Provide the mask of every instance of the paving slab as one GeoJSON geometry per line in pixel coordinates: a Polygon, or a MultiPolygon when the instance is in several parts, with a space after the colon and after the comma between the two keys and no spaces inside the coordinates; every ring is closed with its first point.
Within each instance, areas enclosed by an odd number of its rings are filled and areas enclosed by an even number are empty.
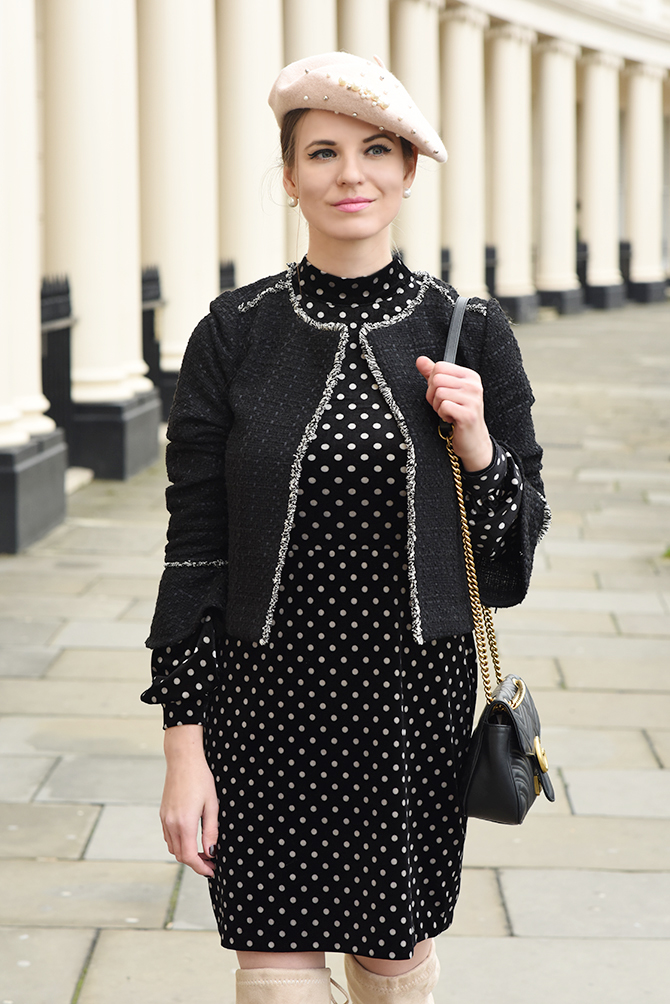
{"type": "Polygon", "coordinates": [[[663,728],[670,720],[670,694],[635,693],[547,691],[535,690],[534,697],[539,708],[543,727],[552,726],[565,726],[589,728],[603,724],[611,728],[663,728]]]}
{"type": "Polygon", "coordinates": [[[9,802],[29,802],[54,766],[56,759],[52,757],[20,756],[0,756],[0,801],[9,802]]]}
{"type": "Polygon", "coordinates": [[[124,621],[136,621],[141,622],[148,627],[151,623],[155,606],[155,599],[139,599],[134,601],[123,614],[120,619],[124,621]]]}
{"type": "Polygon", "coordinates": [[[585,938],[647,938],[670,939],[670,872],[629,873],[614,871],[515,869],[503,869],[500,873],[502,891],[513,934],[520,937],[585,938]]]}
{"type": "Polygon", "coordinates": [[[473,937],[504,937],[510,933],[496,872],[490,868],[464,868],[462,875],[462,886],[449,935],[456,937],[468,936],[473,937]]]}
{"type": "Polygon", "coordinates": [[[522,609],[540,611],[576,611],[607,612],[621,614],[635,613],[646,614],[667,614],[660,592],[644,591],[629,592],[615,590],[593,589],[544,588],[530,591],[523,603],[522,609]]]}
{"type": "Polygon", "coordinates": [[[542,803],[538,801],[520,827],[505,827],[479,819],[469,820],[465,850],[465,865],[472,868],[516,868],[567,869],[574,868],[635,871],[667,870],[670,862],[670,821],[658,819],[601,818],[553,815],[538,813],[537,809],[542,803]]]}
{"type": "Polygon", "coordinates": [[[64,648],[81,648],[144,649],[144,643],[149,631],[149,623],[104,620],[71,620],[53,635],[51,644],[64,648]]]}
{"type": "MultiPolygon", "coordinates": [[[[568,540],[552,540],[549,535],[544,543],[545,552],[550,557],[589,559],[595,558],[608,561],[635,560],[660,556],[664,551],[667,545],[660,537],[652,542],[629,543],[620,541],[568,540]]],[[[666,475],[670,481],[670,472],[666,475]]]]}
{"type": "Polygon", "coordinates": [[[150,682],[150,653],[146,650],[114,650],[94,649],[67,649],[60,653],[50,667],[47,675],[49,679],[85,679],[132,680],[140,684],[150,682]]]}
{"type": "Polygon", "coordinates": [[[216,931],[217,927],[212,907],[206,878],[197,874],[190,868],[184,866],[172,925],[173,930],[206,931],[216,931]]]}
{"type": "Polygon", "coordinates": [[[662,660],[624,660],[585,658],[576,658],[567,656],[559,660],[563,678],[568,689],[595,689],[670,692],[670,673],[668,669],[668,663],[662,660]]]}
{"type": "Polygon", "coordinates": [[[551,634],[573,634],[612,635],[616,633],[616,627],[612,618],[608,613],[570,610],[533,609],[523,604],[521,607],[497,610],[495,619],[497,627],[504,633],[513,632],[551,634]]]}
{"type": "Polygon", "coordinates": [[[52,715],[55,710],[64,715],[156,717],[156,709],[140,702],[137,684],[132,682],[99,680],[52,680],[0,679],[0,704],[3,714],[41,714],[52,715]]]}
{"type": "Polygon", "coordinates": [[[663,767],[670,770],[670,730],[653,729],[648,732],[649,738],[655,753],[658,757],[663,767]]]}
{"type": "MultiPolygon", "coordinates": [[[[585,590],[597,590],[601,586],[593,572],[566,572],[551,570],[544,570],[534,567],[532,575],[530,591],[527,598],[524,602],[527,602],[529,597],[535,593],[546,589],[551,590],[565,589],[586,591],[585,590]]],[[[645,588],[651,588],[648,584],[645,588]]]]}
{"type": "Polygon", "coordinates": [[[86,590],[94,579],[93,575],[71,574],[63,574],[63,570],[58,574],[34,574],[18,571],[13,557],[10,564],[8,558],[0,562],[0,594],[16,594],[20,593],[32,595],[39,594],[77,596],[86,590]]]}
{"type": "Polygon", "coordinates": [[[610,659],[620,662],[663,661],[670,665],[670,643],[669,639],[612,637],[591,635],[566,635],[546,633],[533,634],[517,632],[505,629],[499,631],[499,645],[502,655],[534,657],[597,659],[610,659]]]}
{"type": "Polygon", "coordinates": [[[573,813],[561,775],[559,771],[552,771],[551,775],[555,796],[555,802],[550,802],[544,797],[537,798],[532,808],[533,816],[542,815],[552,818],[559,816],[572,816],[573,813]]]}
{"type": "Polygon", "coordinates": [[[93,929],[71,930],[30,928],[0,928],[0,1000],[5,1004],[70,1004],[81,972],[95,936],[93,929]]]}
{"type": "Polygon", "coordinates": [[[169,931],[107,931],[101,933],[88,969],[78,1004],[194,1004],[235,1004],[235,971],[238,967],[236,953],[222,948],[217,933],[206,932],[169,931]]]}
{"type": "Polygon", "coordinates": [[[0,925],[33,925],[47,927],[116,927],[161,928],[164,924],[178,868],[173,864],[148,862],[36,861],[0,861],[0,886],[4,892],[0,900],[0,925]]]}
{"type": "Polygon", "coordinates": [[[159,717],[150,719],[118,718],[28,716],[5,716],[0,719],[0,754],[68,753],[100,755],[158,755],[162,752],[163,733],[159,717]]]}
{"type": "Polygon", "coordinates": [[[59,535],[54,534],[50,543],[51,549],[72,554],[82,554],[135,553],[141,555],[148,555],[159,545],[164,545],[165,535],[163,525],[149,524],[135,527],[121,526],[73,526],[66,523],[59,535]]]}
{"type": "Polygon", "coordinates": [[[151,600],[156,598],[158,587],[158,576],[124,576],[102,575],[93,582],[87,590],[87,595],[117,596],[151,600]]]}
{"type": "Polygon", "coordinates": [[[105,805],[102,810],[92,837],[84,856],[86,860],[147,861],[162,861],[175,862],[174,858],[167,850],[156,805],[105,805]]]}
{"type": "Polygon", "coordinates": [[[607,816],[621,816],[643,818],[670,819],[670,770],[619,770],[601,771],[570,769],[562,771],[567,786],[569,798],[576,815],[607,816]]]}
{"type": "Polygon", "coordinates": [[[658,762],[642,729],[580,729],[549,726],[543,728],[542,740],[552,767],[570,768],[625,769],[658,769],[658,762]]]}
{"type": "Polygon", "coordinates": [[[80,859],[100,811],[99,806],[16,804],[0,804],[0,858],[29,858],[46,857],[75,860],[80,859]]]}
{"type": "Polygon", "coordinates": [[[38,678],[43,677],[57,655],[57,650],[41,646],[4,646],[0,651],[0,676],[38,678]]]}
{"type": "Polygon", "coordinates": [[[497,1004],[587,1004],[667,1004],[667,945],[662,941],[531,938],[451,938],[442,936],[435,942],[442,969],[442,976],[434,992],[435,1004],[462,1004],[466,1001],[485,1001],[497,1004]]]}
{"type": "Polygon", "coordinates": [[[0,617],[6,618],[41,617],[65,619],[116,619],[129,607],[129,599],[120,597],[59,595],[50,595],[42,591],[30,594],[22,593],[0,594],[0,617]]]}
{"type": "Polygon", "coordinates": [[[616,621],[620,630],[623,634],[662,637],[670,637],[670,615],[632,614],[616,614],[616,621]]]}
{"type": "Polygon", "coordinates": [[[165,772],[165,763],[162,757],[140,757],[64,756],[37,794],[36,800],[40,802],[66,802],[107,803],[133,805],[160,805],[165,772]]]}
{"type": "Polygon", "coordinates": [[[19,619],[9,618],[0,618],[0,646],[41,646],[49,644],[57,631],[61,626],[61,622],[55,618],[48,619],[44,618],[23,618],[19,619]]]}
{"type": "Polygon", "coordinates": [[[559,665],[558,660],[549,658],[517,657],[514,661],[513,667],[506,667],[506,671],[513,672],[521,676],[531,687],[554,688],[563,686],[563,680],[559,665]]]}
{"type": "Polygon", "coordinates": [[[43,577],[56,576],[79,578],[85,577],[87,581],[92,581],[102,575],[125,577],[152,577],[157,580],[162,572],[163,562],[159,556],[144,556],[131,553],[107,554],[102,557],[78,555],[69,556],[49,549],[50,534],[44,539],[31,547],[29,551],[3,559],[11,565],[12,574],[20,574],[43,577]]]}

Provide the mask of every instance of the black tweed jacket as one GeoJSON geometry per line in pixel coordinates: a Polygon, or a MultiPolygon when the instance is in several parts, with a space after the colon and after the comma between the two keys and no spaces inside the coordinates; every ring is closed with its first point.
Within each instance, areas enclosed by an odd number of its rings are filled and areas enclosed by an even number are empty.
{"type": "MultiPolygon", "coordinates": [[[[168,425],[167,469],[171,484],[166,493],[170,516],[165,568],[147,646],[164,646],[187,637],[196,629],[204,609],[218,608],[231,635],[263,644],[268,641],[298,494],[302,461],[336,383],[348,337],[346,325],[317,323],[303,312],[294,294],[292,265],[287,271],[217,297],[189,340],[168,425]]],[[[360,336],[368,364],[407,442],[407,547],[413,631],[417,641],[466,632],[472,625],[452,475],[434,412],[425,400],[425,381],[414,366],[419,354],[441,359],[456,291],[425,273],[414,274],[419,291],[404,311],[388,320],[361,326],[360,336]]],[[[548,519],[540,472],[542,451],[536,442],[530,411],[533,398],[514,335],[497,301],[472,300],[468,305],[457,362],[480,372],[485,392],[485,418],[492,436],[511,451],[523,472],[525,486],[520,514],[504,552],[495,560],[479,561],[478,572],[482,601],[491,606],[511,606],[523,600],[529,584],[534,550],[548,519]]]]}

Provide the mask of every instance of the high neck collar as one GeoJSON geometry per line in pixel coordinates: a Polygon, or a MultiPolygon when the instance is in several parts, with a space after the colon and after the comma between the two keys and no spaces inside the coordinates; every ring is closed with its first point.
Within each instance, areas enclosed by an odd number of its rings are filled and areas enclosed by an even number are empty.
{"type": "Polygon", "coordinates": [[[339,303],[368,303],[392,298],[411,274],[399,257],[394,256],[391,262],[378,271],[370,275],[352,278],[335,276],[314,267],[305,256],[298,267],[297,271],[300,293],[306,297],[335,305],[339,303]]]}

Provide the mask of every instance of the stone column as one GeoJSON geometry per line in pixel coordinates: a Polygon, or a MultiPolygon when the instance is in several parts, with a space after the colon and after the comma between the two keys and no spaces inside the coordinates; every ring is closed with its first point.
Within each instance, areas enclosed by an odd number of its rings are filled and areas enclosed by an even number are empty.
{"type": "Polygon", "coordinates": [[[93,468],[98,476],[126,478],[157,457],[158,395],[143,373],[147,370],[142,357],[136,37],[135,0],[50,0],[44,6],[45,147],[45,257],[47,273],[69,276],[76,324],[73,330],[72,396],[74,404],[70,459],[77,465],[93,468]]]}
{"type": "MultiPolygon", "coordinates": [[[[284,60],[285,64],[316,54],[336,51],[338,47],[337,28],[337,0],[319,0],[318,4],[311,0],[283,0],[284,60]]],[[[308,237],[308,228],[299,208],[290,208],[286,208],[286,260],[300,260],[307,251],[308,237]]],[[[280,198],[286,205],[286,197],[282,186],[280,198]]]]}
{"type": "Polygon", "coordinates": [[[474,8],[458,5],[447,9],[443,14],[441,27],[442,109],[442,134],[450,158],[442,170],[442,246],[450,251],[450,281],[462,295],[488,297],[485,279],[485,207],[486,201],[485,176],[484,32],[489,24],[489,17],[474,8]]]}
{"type": "Polygon", "coordinates": [[[388,67],[390,63],[390,33],[389,0],[338,0],[338,14],[339,48],[368,59],[377,54],[388,67]]]}
{"type": "Polygon", "coordinates": [[[537,96],[535,112],[537,171],[537,203],[536,234],[537,238],[536,283],[542,305],[555,307],[561,313],[573,313],[582,310],[583,294],[576,272],[576,72],[575,61],[581,52],[577,46],[563,41],[550,40],[537,47],[537,96]]]}
{"type": "Polygon", "coordinates": [[[0,218],[0,552],[14,552],[30,544],[62,520],[65,512],[64,477],[67,454],[62,433],[44,413],[49,404],[42,392],[41,355],[36,42],[35,10],[33,0],[4,0],[0,7],[0,218]]]}
{"type": "Polygon", "coordinates": [[[581,59],[582,77],[582,103],[579,144],[580,152],[580,236],[587,243],[588,255],[586,301],[595,307],[610,308],[621,306],[626,298],[619,266],[619,72],[624,62],[617,57],[603,53],[592,53],[581,59]]]}
{"type": "Polygon", "coordinates": [[[217,51],[218,79],[220,250],[222,260],[233,260],[237,286],[283,269],[285,265],[285,211],[286,199],[281,182],[279,138],[276,122],[267,101],[271,87],[283,64],[282,0],[217,0],[217,51]]]}
{"type": "Polygon", "coordinates": [[[318,4],[311,0],[283,0],[284,48],[284,60],[286,64],[313,55],[337,50],[337,0],[318,0],[318,4]]]}
{"type": "MultiPolygon", "coordinates": [[[[439,39],[439,12],[443,5],[442,0],[391,0],[391,69],[404,85],[430,124],[439,129],[440,120],[439,39]]],[[[396,222],[395,239],[410,268],[426,270],[439,277],[441,273],[441,225],[440,172],[446,168],[421,155],[410,199],[403,206],[396,222]]]]}
{"type": "Polygon", "coordinates": [[[626,176],[626,234],[631,243],[631,260],[629,297],[640,302],[655,302],[665,300],[665,274],[662,253],[663,183],[663,81],[666,75],[665,69],[655,66],[640,64],[632,64],[627,67],[627,106],[625,134],[626,176]]]}
{"type": "Polygon", "coordinates": [[[164,407],[170,403],[186,342],[197,321],[208,311],[209,302],[219,293],[217,157],[216,121],[215,0],[138,0],[142,257],[143,266],[158,266],[163,307],[158,310],[164,407]]]}
{"type": "Polygon", "coordinates": [[[495,247],[497,256],[495,294],[512,318],[519,323],[535,319],[539,299],[532,279],[531,90],[531,46],[536,40],[535,33],[525,28],[509,24],[493,28],[489,33],[487,96],[488,135],[490,142],[487,152],[489,203],[489,243],[495,247]]]}

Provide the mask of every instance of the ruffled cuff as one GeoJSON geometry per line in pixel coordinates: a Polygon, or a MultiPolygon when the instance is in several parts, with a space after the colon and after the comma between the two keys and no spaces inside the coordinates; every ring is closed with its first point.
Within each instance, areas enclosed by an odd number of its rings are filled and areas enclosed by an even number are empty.
{"type": "Polygon", "coordinates": [[[215,628],[212,616],[208,614],[201,618],[201,629],[186,639],[168,646],[154,649],[152,653],[152,686],[141,694],[141,701],[148,704],[161,704],[164,711],[164,728],[189,724],[204,724],[207,701],[206,695],[215,687],[218,667],[215,628]]]}

